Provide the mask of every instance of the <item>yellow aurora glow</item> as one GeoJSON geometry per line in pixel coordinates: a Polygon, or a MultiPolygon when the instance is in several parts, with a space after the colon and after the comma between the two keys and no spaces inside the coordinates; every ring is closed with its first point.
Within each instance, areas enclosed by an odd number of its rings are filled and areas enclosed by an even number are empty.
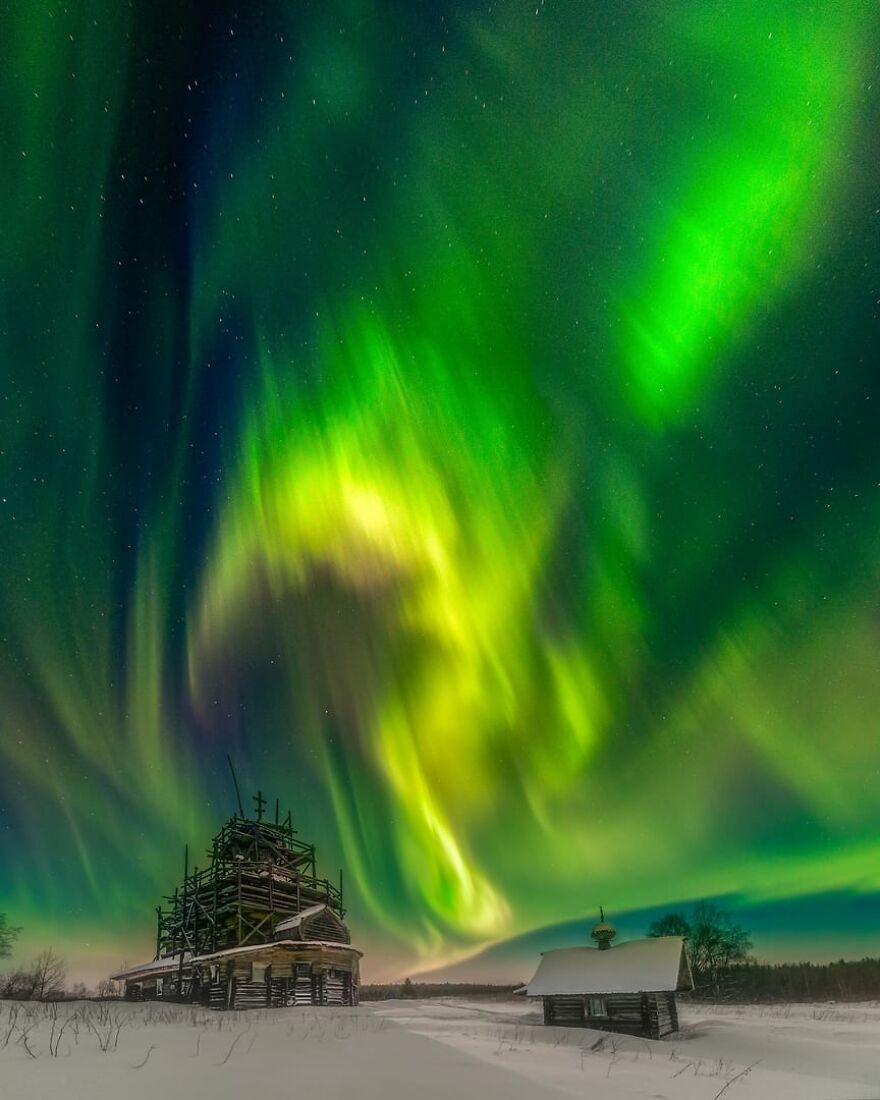
{"type": "Polygon", "coordinates": [[[245,783],[284,799],[328,866],[344,864],[352,919],[373,958],[433,962],[607,905],[617,912],[724,893],[755,899],[878,889],[876,598],[879,559],[872,268],[876,4],[860,0],[805,9],[779,0],[671,0],[660,14],[606,4],[442,5],[438,26],[363,4],[280,5],[271,32],[243,8],[239,36],[181,9],[177,45],[151,50],[152,7],[90,4],[4,12],[7,171],[0,182],[4,222],[2,360],[0,655],[3,911],[33,930],[62,910],[90,944],[97,926],[145,936],[154,899],[178,876],[182,844],[196,848],[231,806],[224,757],[233,754],[245,783]]]}

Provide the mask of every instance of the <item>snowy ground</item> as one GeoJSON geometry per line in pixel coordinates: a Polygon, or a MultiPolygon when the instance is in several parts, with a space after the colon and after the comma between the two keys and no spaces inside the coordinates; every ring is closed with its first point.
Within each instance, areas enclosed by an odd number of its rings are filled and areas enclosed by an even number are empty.
{"type": "Polygon", "coordinates": [[[532,1083],[552,1087],[556,1095],[600,1097],[605,1100],[641,1097],[669,1100],[714,1100],[721,1092],[727,1100],[836,1100],[880,1099],[880,1004],[681,1007],[682,1032],[658,1042],[580,1029],[546,1028],[540,1025],[533,1006],[515,1002],[499,1004],[453,1001],[387,1002],[376,1011],[418,1033],[446,1043],[478,1059],[496,1064],[532,1083]]]}
{"type": "Polygon", "coordinates": [[[282,1098],[381,1100],[468,1100],[536,1100],[564,1096],[605,1100],[869,1100],[880,1100],[880,1004],[806,1005],[683,1009],[681,1034],[658,1043],[579,1029],[541,1027],[532,1005],[519,999],[503,1002],[452,999],[369,1003],[354,1009],[295,1009],[226,1014],[179,1006],[75,1003],[57,1006],[0,1004],[0,1097],[4,1100],[117,1100],[146,1100],[161,1096],[219,1100],[263,1095],[282,1098]]]}

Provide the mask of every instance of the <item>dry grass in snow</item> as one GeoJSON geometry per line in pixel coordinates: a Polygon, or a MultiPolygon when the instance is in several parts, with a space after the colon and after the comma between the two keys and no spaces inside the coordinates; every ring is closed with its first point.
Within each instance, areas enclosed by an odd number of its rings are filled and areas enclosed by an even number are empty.
{"type": "Polygon", "coordinates": [[[598,1100],[845,1100],[880,1100],[880,1005],[834,1005],[685,1007],[681,1034],[658,1042],[581,1029],[544,1028],[532,1005],[520,999],[503,1002],[446,1000],[378,1002],[356,1008],[305,1008],[225,1013],[178,1005],[74,1002],[57,1004],[0,1003],[0,1096],[5,1100],[143,1100],[159,1095],[197,1100],[246,1100],[261,1093],[284,1098],[383,1100],[468,1100],[540,1100],[551,1097],[592,1097],[598,1100]]]}

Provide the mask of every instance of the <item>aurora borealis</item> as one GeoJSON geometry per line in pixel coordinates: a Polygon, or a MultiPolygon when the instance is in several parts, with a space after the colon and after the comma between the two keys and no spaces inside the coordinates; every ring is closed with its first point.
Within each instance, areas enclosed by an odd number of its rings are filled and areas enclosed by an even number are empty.
{"type": "Polygon", "coordinates": [[[26,928],[25,945],[56,942],[84,972],[151,949],[153,907],[179,876],[183,843],[198,851],[233,806],[224,756],[231,752],[247,788],[283,798],[328,872],[343,863],[353,929],[378,974],[424,969],[605,907],[620,914],[709,895],[788,908],[803,898],[880,896],[879,568],[877,11],[867,0],[628,3],[216,3],[183,15],[174,4],[78,1],[3,8],[0,311],[0,909],[26,928]]]}

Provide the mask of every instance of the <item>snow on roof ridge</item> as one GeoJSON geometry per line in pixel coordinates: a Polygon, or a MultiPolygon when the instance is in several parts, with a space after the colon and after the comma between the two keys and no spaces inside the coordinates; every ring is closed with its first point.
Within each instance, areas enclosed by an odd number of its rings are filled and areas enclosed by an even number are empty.
{"type": "Polygon", "coordinates": [[[328,947],[353,951],[361,957],[364,953],[348,944],[336,941],[316,940],[297,940],[285,939],[280,940],[229,948],[201,955],[192,959],[192,963],[199,963],[236,954],[245,954],[280,946],[291,946],[299,948],[313,946],[328,947]]]}
{"type": "MultiPolygon", "coordinates": [[[[121,980],[137,974],[147,974],[173,970],[179,968],[181,961],[180,954],[162,957],[149,962],[126,968],[110,975],[110,980],[121,980]]],[[[191,952],[185,952],[183,958],[184,965],[189,965],[192,960],[191,952]]]]}
{"type": "MultiPolygon", "coordinates": [[[[349,944],[323,940],[297,940],[286,939],[225,949],[193,957],[188,951],[184,956],[183,965],[188,967],[194,964],[238,954],[245,954],[277,946],[308,947],[326,947],[352,951],[362,958],[363,952],[349,944]]],[[[121,970],[110,975],[111,980],[122,980],[159,973],[174,971],[180,966],[180,954],[153,960],[149,962],[121,970]]]]}
{"type": "Polygon", "coordinates": [[[307,908],[277,924],[275,927],[276,932],[288,930],[299,926],[302,921],[323,911],[328,909],[326,901],[307,908]]]}

